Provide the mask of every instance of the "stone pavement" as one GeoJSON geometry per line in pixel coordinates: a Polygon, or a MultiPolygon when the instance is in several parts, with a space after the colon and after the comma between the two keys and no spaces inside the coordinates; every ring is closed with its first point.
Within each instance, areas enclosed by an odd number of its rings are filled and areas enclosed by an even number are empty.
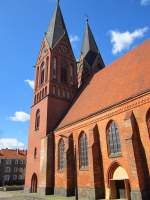
{"type": "Polygon", "coordinates": [[[43,197],[36,194],[25,194],[24,191],[18,191],[8,192],[10,191],[4,192],[0,191],[0,200],[75,200],[75,198],[74,197],[64,198],[66,197],[50,196],[43,197]]]}

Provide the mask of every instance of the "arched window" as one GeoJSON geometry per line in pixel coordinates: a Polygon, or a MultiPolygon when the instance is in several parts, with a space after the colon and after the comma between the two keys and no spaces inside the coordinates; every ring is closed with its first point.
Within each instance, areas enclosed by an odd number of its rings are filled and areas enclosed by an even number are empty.
{"type": "Polygon", "coordinates": [[[80,164],[80,168],[83,169],[88,167],[88,144],[87,137],[85,133],[84,133],[80,136],[79,143],[79,152],[80,164]]]}
{"type": "Polygon", "coordinates": [[[44,61],[41,65],[41,83],[42,85],[45,79],[45,64],[44,61]]]}
{"type": "Polygon", "coordinates": [[[46,60],[46,70],[45,81],[49,80],[48,79],[48,75],[49,63],[49,57],[47,57],[46,60]]]}
{"type": "Polygon", "coordinates": [[[147,111],[146,120],[147,126],[149,135],[150,137],[150,108],[148,112],[147,111]]]}
{"type": "Polygon", "coordinates": [[[53,85],[53,95],[56,95],[56,90],[57,90],[55,85],[54,87],[53,85]]]}
{"type": "Polygon", "coordinates": [[[35,130],[39,130],[40,122],[40,111],[39,108],[36,112],[35,125],[35,130]]]}
{"type": "Polygon", "coordinates": [[[57,77],[57,59],[55,58],[54,57],[53,62],[52,75],[53,79],[56,79],[57,77]]]}
{"type": "Polygon", "coordinates": [[[40,90],[39,99],[40,101],[42,98],[42,92],[40,90]]]}
{"type": "Polygon", "coordinates": [[[39,67],[37,68],[36,77],[36,81],[35,88],[37,89],[39,82],[39,67]]]}
{"type": "Polygon", "coordinates": [[[45,97],[47,94],[47,87],[45,87],[45,97]]]}
{"type": "Polygon", "coordinates": [[[62,171],[63,169],[64,171],[65,163],[65,144],[63,139],[61,139],[58,146],[58,169],[62,171]]]}
{"type": "Polygon", "coordinates": [[[67,69],[65,65],[62,65],[61,68],[61,81],[62,83],[66,83],[67,81],[67,69]]]}
{"type": "Polygon", "coordinates": [[[113,121],[112,121],[108,124],[107,131],[107,142],[109,155],[114,155],[120,153],[121,153],[121,146],[120,142],[119,131],[117,126],[115,122],[113,121]]]}
{"type": "Polygon", "coordinates": [[[42,98],[44,98],[44,88],[42,91],[42,98]]]}
{"type": "Polygon", "coordinates": [[[37,157],[37,148],[35,148],[34,151],[34,159],[38,158],[37,157]]]}

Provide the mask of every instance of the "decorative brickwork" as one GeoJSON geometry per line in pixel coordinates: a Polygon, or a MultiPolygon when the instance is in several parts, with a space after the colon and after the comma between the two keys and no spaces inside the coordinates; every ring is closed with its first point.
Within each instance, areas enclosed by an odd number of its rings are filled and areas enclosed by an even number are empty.
{"type": "Polygon", "coordinates": [[[150,107],[150,60],[149,56],[150,46],[150,39],[141,45],[116,61],[109,66],[104,67],[104,63],[97,47],[95,40],[88,23],[86,23],[86,29],[80,61],[77,68],[77,64],[71,46],[59,4],[58,2],[48,30],[43,41],[36,66],[36,72],[34,98],[31,113],[29,137],[29,145],[27,163],[27,168],[25,190],[29,192],[37,192],[41,194],[57,194],[65,196],[76,196],[76,200],[84,197],[91,200],[100,199],[108,199],[150,200],[150,141],[150,117],[149,113],[150,107]]]}

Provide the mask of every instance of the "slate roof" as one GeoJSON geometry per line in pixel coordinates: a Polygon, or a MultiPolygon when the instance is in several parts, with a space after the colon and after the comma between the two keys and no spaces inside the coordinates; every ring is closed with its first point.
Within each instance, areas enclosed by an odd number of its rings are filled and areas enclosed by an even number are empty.
{"type": "Polygon", "coordinates": [[[131,97],[135,96],[150,89],[150,53],[149,55],[150,49],[150,38],[142,44],[136,48],[132,50],[103,69],[95,74],[91,80],[86,87],[73,104],[66,115],[60,123],[57,129],[64,127],[79,120],[83,119],[99,111],[109,107],[131,97]]]}
{"type": "Polygon", "coordinates": [[[98,47],[94,38],[94,36],[91,30],[88,20],[87,20],[86,24],[85,31],[83,39],[83,42],[81,50],[81,56],[85,59],[86,63],[90,65],[91,66],[92,66],[97,56],[99,56],[99,57],[101,61],[100,64],[101,62],[102,67],[104,67],[104,63],[100,54],[98,47]]]}
{"type": "Polygon", "coordinates": [[[26,150],[12,149],[1,149],[0,152],[0,158],[11,159],[18,159],[16,158],[21,159],[26,159],[27,153],[27,151],[26,150]]]}
{"type": "Polygon", "coordinates": [[[86,26],[85,30],[83,42],[82,46],[81,53],[83,56],[84,57],[86,56],[89,51],[90,51],[94,52],[98,54],[99,52],[97,45],[92,32],[90,27],[88,21],[86,22],[86,26]]]}
{"type": "Polygon", "coordinates": [[[69,39],[67,31],[63,17],[62,13],[60,8],[59,1],[57,1],[57,5],[51,20],[48,30],[46,34],[47,42],[48,40],[49,46],[50,48],[54,48],[57,43],[66,35],[68,39],[69,39]]]}

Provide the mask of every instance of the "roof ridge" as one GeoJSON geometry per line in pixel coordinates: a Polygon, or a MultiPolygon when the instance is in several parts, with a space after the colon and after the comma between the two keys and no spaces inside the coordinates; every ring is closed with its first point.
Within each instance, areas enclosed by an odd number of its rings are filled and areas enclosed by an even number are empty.
{"type": "Polygon", "coordinates": [[[83,91],[75,101],[57,127],[56,131],[61,128],[74,122],[79,120],[78,119],[82,118],[96,112],[101,109],[110,107],[108,105],[113,105],[119,102],[121,102],[132,97],[138,93],[146,92],[150,87],[150,81],[149,77],[150,69],[149,65],[150,65],[149,53],[150,49],[150,38],[141,44],[137,47],[128,52],[117,60],[108,65],[107,65],[106,69],[102,69],[101,71],[97,72],[89,82],[83,91]],[[77,111],[80,110],[80,112],[77,111]]]}

